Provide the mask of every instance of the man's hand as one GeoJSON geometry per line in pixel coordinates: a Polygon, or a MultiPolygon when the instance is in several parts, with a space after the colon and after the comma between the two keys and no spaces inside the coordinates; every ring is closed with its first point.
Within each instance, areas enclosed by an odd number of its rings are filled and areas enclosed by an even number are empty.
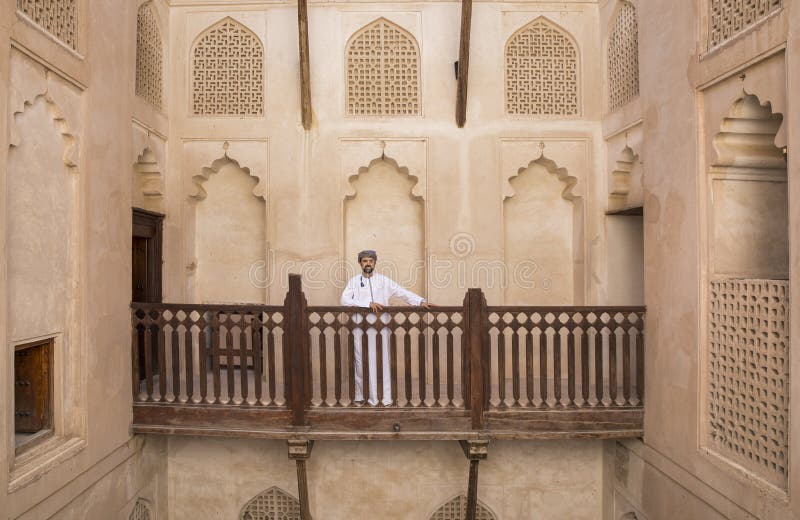
{"type": "Polygon", "coordinates": [[[427,301],[422,301],[424,302],[420,303],[420,306],[427,309],[432,308],[437,306],[427,301]]]}
{"type": "Polygon", "coordinates": [[[370,309],[374,312],[379,312],[383,310],[383,305],[380,304],[375,302],[371,302],[373,303],[370,303],[370,309]]]}

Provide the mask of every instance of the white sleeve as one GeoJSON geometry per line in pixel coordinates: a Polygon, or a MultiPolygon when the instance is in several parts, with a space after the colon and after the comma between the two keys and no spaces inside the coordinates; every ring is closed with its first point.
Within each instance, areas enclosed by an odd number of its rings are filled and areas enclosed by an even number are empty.
{"type": "Polygon", "coordinates": [[[412,306],[418,306],[426,300],[418,295],[404,288],[392,280],[389,281],[392,296],[397,297],[403,299],[407,303],[412,306]]]}
{"type": "Polygon", "coordinates": [[[358,303],[356,298],[356,289],[354,281],[356,279],[352,278],[347,284],[341,296],[340,301],[341,306],[357,306],[358,303]]]}

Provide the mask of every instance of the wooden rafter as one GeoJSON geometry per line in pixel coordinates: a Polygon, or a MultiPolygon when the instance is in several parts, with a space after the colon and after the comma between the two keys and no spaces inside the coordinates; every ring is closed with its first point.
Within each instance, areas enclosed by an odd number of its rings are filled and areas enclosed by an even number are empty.
{"type": "Polygon", "coordinates": [[[467,502],[465,520],[475,520],[477,512],[477,496],[478,474],[479,464],[480,460],[486,460],[488,453],[488,441],[469,441],[461,440],[460,443],[466,457],[470,462],[470,467],[468,483],[467,502]]]}
{"type": "Polygon", "coordinates": [[[306,462],[310,457],[313,446],[313,441],[307,440],[298,440],[290,439],[288,442],[288,450],[289,458],[296,461],[301,520],[312,520],[309,501],[306,465],[306,462]]]}
{"type": "Polygon", "coordinates": [[[456,121],[459,128],[463,127],[466,121],[467,95],[469,60],[469,54],[471,23],[472,0],[462,0],[460,41],[458,67],[456,114],[456,121]]]}
{"type": "Polygon", "coordinates": [[[298,0],[298,12],[299,44],[301,87],[301,114],[303,127],[307,130],[311,129],[312,117],[312,109],[310,87],[310,73],[309,54],[308,31],[307,0],[298,0]]]}

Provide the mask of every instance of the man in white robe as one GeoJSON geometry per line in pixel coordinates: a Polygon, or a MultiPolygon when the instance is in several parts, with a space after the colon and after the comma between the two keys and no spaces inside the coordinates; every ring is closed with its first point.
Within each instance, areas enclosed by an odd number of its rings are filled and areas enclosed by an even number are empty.
{"type": "MultiPolygon", "coordinates": [[[[402,299],[411,306],[420,306],[428,308],[429,304],[420,296],[402,287],[390,278],[374,272],[377,256],[375,251],[366,250],[358,253],[358,262],[363,272],[349,280],[341,296],[341,305],[345,306],[368,307],[375,313],[382,311],[384,306],[387,306],[391,297],[396,297],[402,299]]],[[[366,332],[368,344],[369,362],[369,404],[374,406],[378,404],[377,381],[377,361],[376,350],[377,332],[376,328],[369,328],[366,332]]],[[[380,331],[382,347],[383,397],[382,404],[387,406],[392,404],[389,341],[391,334],[390,329],[384,328],[380,331]]],[[[356,329],[354,333],[355,403],[363,403],[362,330],[356,329]]],[[[368,323],[375,323],[378,319],[376,314],[368,314],[366,318],[368,323]]],[[[379,316],[383,323],[389,323],[391,316],[387,313],[383,313],[379,316]]],[[[361,316],[354,316],[354,321],[360,324],[361,316]]]]}

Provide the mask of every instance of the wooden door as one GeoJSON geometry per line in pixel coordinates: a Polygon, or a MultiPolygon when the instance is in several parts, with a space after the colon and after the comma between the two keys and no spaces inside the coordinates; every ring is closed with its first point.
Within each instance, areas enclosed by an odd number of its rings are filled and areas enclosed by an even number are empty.
{"type": "MultiPolygon", "coordinates": [[[[134,207],[133,211],[132,242],[132,301],[138,302],[157,303],[162,302],[162,232],[164,215],[140,209],[134,207]]],[[[144,359],[144,332],[140,330],[138,335],[139,347],[139,376],[141,381],[145,376],[144,359]]],[[[158,373],[158,328],[153,326],[152,350],[153,370],[158,373]]]]}
{"type": "Polygon", "coordinates": [[[34,433],[52,428],[52,341],[42,343],[20,346],[15,349],[14,369],[15,385],[14,403],[15,421],[15,433],[34,433]]]}

